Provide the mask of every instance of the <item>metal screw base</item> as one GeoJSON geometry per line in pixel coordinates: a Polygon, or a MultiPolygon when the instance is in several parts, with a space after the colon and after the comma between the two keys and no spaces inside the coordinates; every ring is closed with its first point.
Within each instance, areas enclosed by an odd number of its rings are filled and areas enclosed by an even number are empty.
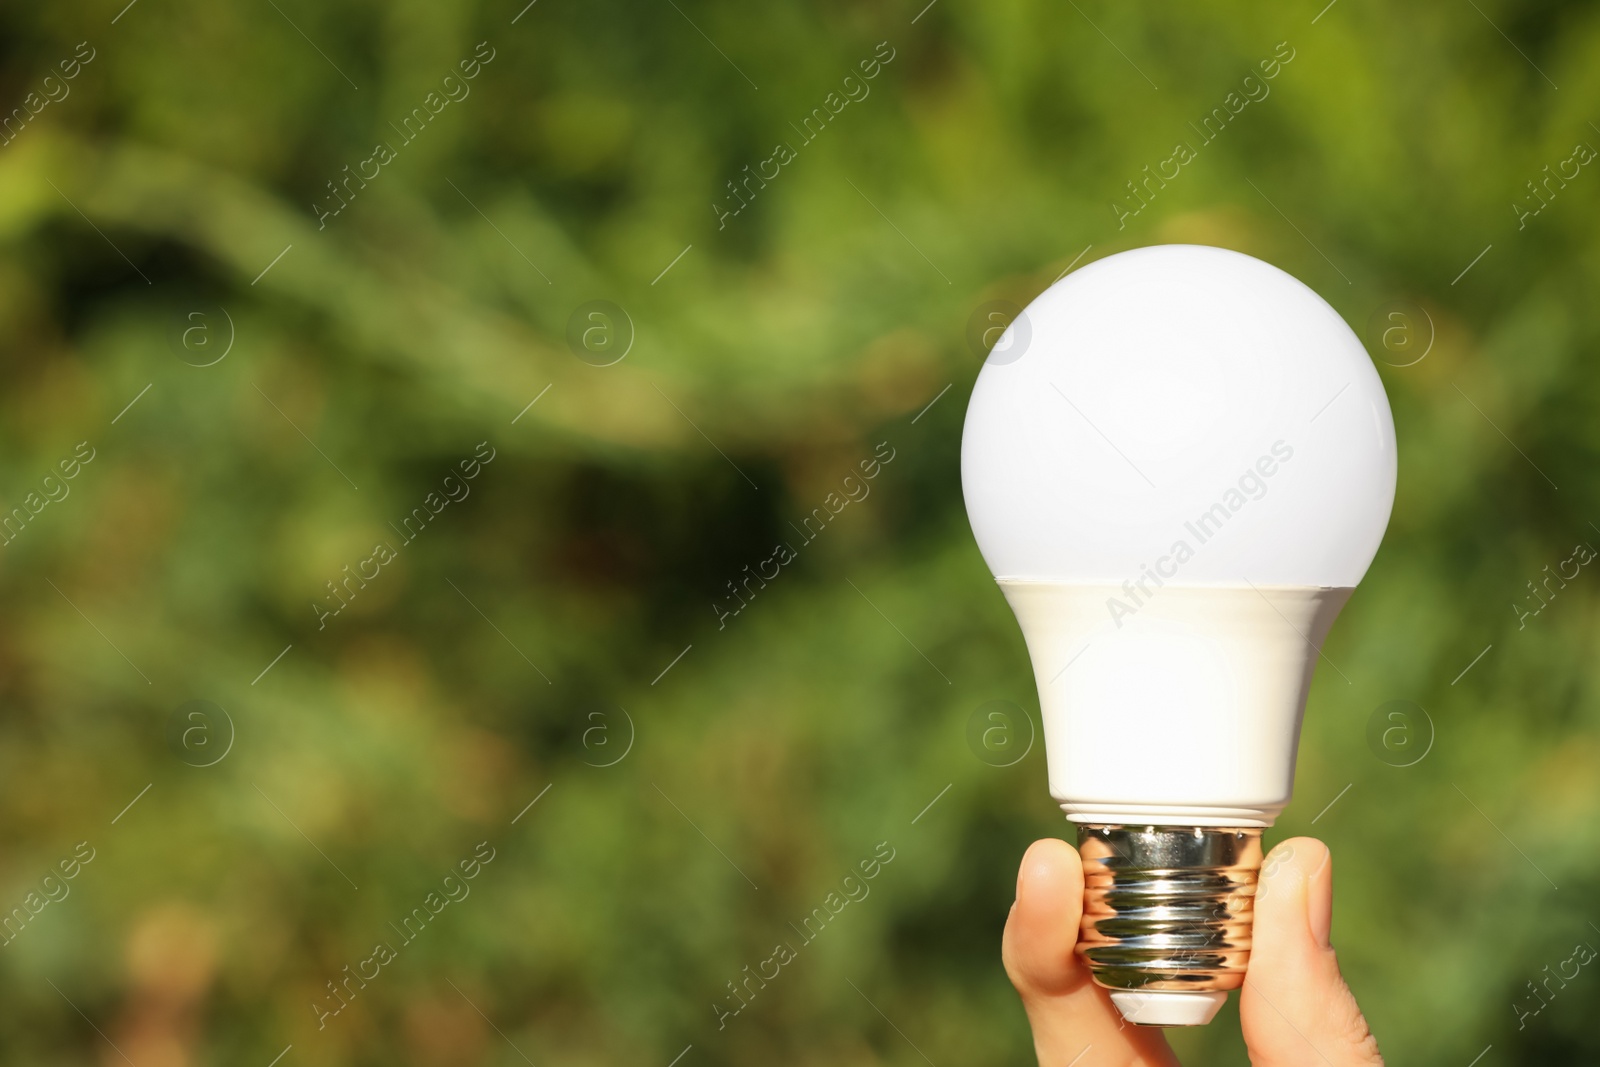
{"type": "Polygon", "coordinates": [[[1085,900],[1078,947],[1097,984],[1113,990],[1211,992],[1235,989],[1243,984],[1251,943],[1254,897],[1262,857],[1260,828],[1079,825],[1079,847],[1085,874],[1085,900]]]}

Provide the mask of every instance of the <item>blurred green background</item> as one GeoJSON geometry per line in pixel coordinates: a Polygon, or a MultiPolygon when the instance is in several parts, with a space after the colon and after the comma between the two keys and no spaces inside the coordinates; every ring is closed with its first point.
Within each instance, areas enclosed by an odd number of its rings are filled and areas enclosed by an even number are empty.
{"type": "MultiPolygon", "coordinates": [[[[1018,860],[1030,839],[1070,832],[1047,795],[1042,745],[969,746],[972,714],[995,699],[1038,713],[1021,636],[968,535],[956,469],[964,401],[980,363],[969,320],[989,300],[1024,304],[1069,267],[1149,242],[1219,243],[1278,263],[1327,297],[1379,355],[1401,442],[1400,490],[1388,539],[1326,648],[1352,684],[1322,671],[1311,696],[1294,802],[1268,840],[1311,831],[1331,842],[1338,869],[1335,945],[1392,1064],[1600,1063],[1600,975],[1589,968],[1519,1027],[1532,983],[1600,934],[1596,632],[1600,579],[1585,569],[1535,616],[1529,586],[1600,534],[1596,167],[1565,162],[1600,144],[1600,11],[1570,3],[1206,2],[1174,8],[1033,0],[738,5],[704,0],[201,4],[94,0],[0,12],[0,409],[0,503],[15,518],[0,549],[0,893],[13,920],[0,953],[0,1058],[11,1064],[284,1064],[979,1064],[1032,1063],[1031,1039],[997,954],[1018,860]],[[884,841],[893,861],[746,1008],[719,1028],[716,1004],[884,841]],[[884,441],[893,461],[734,616],[729,593],[884,441]],[[1294,58],[1135,215],[1128,188],[1276,54],[1294,58]],[[487,862],[408,944],[398,928],[483,842],[487,862]],[[337,1012],[331,990],[382,941],[399,952],[337,1012]],[[1413,701],[1396,745],[1368,744],[1375,709],[1413,701]],[[348,568],[379,572],[318,626],[348,568]],[[494,457],[471,481],[445,479],[476,452],[494,457]],[[430,519],[410,543],[397,531],[417,507],[430,519]]],[[[1244,1063],[1233,1006],[1214,1026],[1173,1036],[1187,1063],[1244,1063]]]]}

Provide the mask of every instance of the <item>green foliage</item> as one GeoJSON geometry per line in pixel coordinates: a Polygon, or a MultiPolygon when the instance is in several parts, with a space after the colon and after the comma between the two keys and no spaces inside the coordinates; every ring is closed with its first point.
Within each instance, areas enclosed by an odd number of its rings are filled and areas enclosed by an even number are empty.
{"type": "MultiPolygon", "coordinates": [[[[1395,299],[1425,308],[1434,344],[1419,364],[1382,368],[1401,439],[1400,494],[1388,540],[1330,642],[1311,697],[1294,804],[1272,835],[1323,835],[1337,855],[1336,946],[1391,1062],[1595,1062],[1598,974],[1585,972],[1520,1030],[1514,1004],[1580,940],[1600,945],[1600,719],[1591,654],[1600,579],[1586,571],[1522,625],[1512,604],[1596,529],[1597,170],[1587,166],[1534,218],[1526,182],[1590,144],[1600,16],[1579,4],[1390,7],[1213,2],[1161,10],[1020,0],[983,4],[467,3],[195,5],[96,0],[0,13],[0,109],[56,94],[0,145],[0,504],[18,508],[82,441],[95,457],[0,549],[0,892],[17,907],[85,840],[95,854],[0,954],[5,1062],[135,1062],[301,1064],[661,1064],[830,1064],[1032,1062],[1026,1023],[998,963],[999,935],[1026,842],[1068,830],[1048,799],[1041,745],[1007,769],[976,760],[964,739],[972,710],[996,698],[1038,711],[1024,648],[967,532],[956,469],[963,401],[980,363],[964,333],[980,302],[1031,299],[1070,265],[1162,240],[1223,244],[1277,263],[1324,294],[1358,330],[1395,299]],[[869,888],[721,1029],[713,1007],[884,841],[894,853],[869,888]],[[883,441],[895,453],[870,486],[733,616],[727,583],[741,581],[883,441]],[[1136,215],[1128,189],[1283,43],[1294,59],[1136,215]],[[1391,768],[1367,748],[1368,716],[1394,698],[1427,708],[1436,736],[1422,763],[1391,768]],[[633,347],[611,367],[577,358],[566,340],[574,309],[599,299],[626,309],[633,347]],[[320,1030],[317,1003],[382,941],[399,950],[320,1030]],[[734,216],[728,187],[782,143],[795,155],[734,216]],[[853,73],[868,87],[808,142],[796,127],[853,73]],[[434,916],[427,897],[485,840],[495,856],[434,916]],[[394,153],[332,218],[331,190],[382,144],[394,153]],[[437,112],[426,101],[484,40],[494,56],[437,112]],[[340,599],[329,592],[383,543],[395,556],[340,599]],[[446,480],[483,443],[494,455],[448,504],[446,480]],[[196,698],[227,709],[233,746],[220,719],[173,719],[196,698]],[[411,943],[396,928],[417,906],[433,917],[411,943]],[[427,127],[407,142],[399,124],[421,106],[427,127]],[[94,57],[63,80],[80,40],[94,57]]],[[[1193,1063],[1242,1062],[1236,1026],[1228,1020],[1173,1040],[1193,1063]]]]}

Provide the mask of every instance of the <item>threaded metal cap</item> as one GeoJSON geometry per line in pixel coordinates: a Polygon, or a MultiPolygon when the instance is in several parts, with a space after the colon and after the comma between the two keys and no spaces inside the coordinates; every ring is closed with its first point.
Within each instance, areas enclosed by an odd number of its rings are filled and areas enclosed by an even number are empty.
{"type": "Polygon", "coordinates": [[[1260,828],[1079,825],[1079,847],[1085,876],[1085,897],[1078,951],[1089,965],[1094,982],[1109,989],[1148,992],[1217,992],[1241,987],[1250,952],[1254,899],[1262,857],[1260,828]]]}

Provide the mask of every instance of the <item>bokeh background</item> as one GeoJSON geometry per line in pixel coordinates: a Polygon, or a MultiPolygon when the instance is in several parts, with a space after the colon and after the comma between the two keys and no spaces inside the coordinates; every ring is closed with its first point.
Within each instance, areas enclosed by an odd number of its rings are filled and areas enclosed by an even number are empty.
{"type": "MultiPolygon", "coordinates": [[[[1367,339],[1391,396],[1401,445],[1399,493],[1388,540],[1332,636],[1310,702],[1294,802],[1268,840],[1311,831],[1331,842],[1339,872],[1334,941],[1391,1063],[1588,1064],[1600,1061],[1600,970],[1530,991],[1600,935],[1596,633],[1600,580],[1589,568],[1536,601],[1530,587],[1600,537],[1597,198],[1600,11],[1569,3],[1208,2],[1163,8],[1074,0],[734,4],[718,0],[391,2],[95,0],[0,11],[0,504],[12,518],[0,554],[0,904],[11,917],[0,953],[0,1059],[28,1064],[991,1064],[1032,1062],[1030,1036],[997,954],[1018,860],[1030,839],[1069,832],[1047,795],[1032,678],[1019,633],[968,535],[958,482],[959,431],[990,302],[1025,303],[1070,267],[1155,241],[1211,242],[1266,258],[1309,282],[1367,339]],[[1135,214],[1129,189],[1266,60],[1290,54],[1275,78],[1135,214]],[[894,458],[776,577],[736,603],[730,593],[874,452],[894,458]],[[865,860],[886,855],[868,889],[806,945],[792,930],[865,860]],[[800,950],[736,1017],[729,987],[787,940],[800,950]],[[736,214],[729,187],[783,142],[794,152],[736,214]],[[331,993],[382,941],[399,949],[371,981],[331,993]],[[973,740],[974,714],[994,700],[1015,706],[1007,729],[973,740]],[[808,142],[801,120],[855,92],[808,142]],[[416,907],[438,911],[409,943],[398,928],[416,907]],[[328,587],[364,567],[342,610],[328,587]],[[398,529],[416,507],[430,520],[408,543],[398,529]],[[476,878],[444,882],[477,852],[476,878]]],[[[1234,1007],[1213,1026],[1173,1037],[1187,1063],[1244,1063],[1234,1007]]]]}

